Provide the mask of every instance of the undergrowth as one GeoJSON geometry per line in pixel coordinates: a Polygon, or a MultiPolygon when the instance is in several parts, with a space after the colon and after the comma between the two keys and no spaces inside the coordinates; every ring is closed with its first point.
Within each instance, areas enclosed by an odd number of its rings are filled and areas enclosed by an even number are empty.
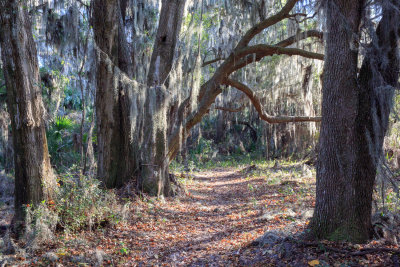
{"type": "Polygon", "coordinates": [[[122,204],[118,199],[114,191],[101,188],[100,183],[97,179],[76,175],[67,174],[59,177],[57,195],[55,199],[47,202],[43,201],[40,205],[27,205],[26,210],[26,229],[25,238],[28,245],[34,248],[37,244],[49,241],[53,238],[56,231],[60,231],[66,233],[76,233],[83,230],[90,230],[116,224],[125,221],[129,210],[130,202],[122,204]]]}

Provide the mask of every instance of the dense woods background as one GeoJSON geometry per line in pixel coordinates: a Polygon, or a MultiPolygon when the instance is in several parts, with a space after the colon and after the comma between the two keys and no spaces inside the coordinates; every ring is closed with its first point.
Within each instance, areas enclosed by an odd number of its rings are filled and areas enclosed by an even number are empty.
{"type": "MultiPolygon", "coordinates": [[[[230,192],[229,199],[235,202],[238,192],[248,197],[243,207],[260,211],[259,218],[265,219],[265,212],[274,205],[261,202],[277,192],[297,199],[301,205],[296,207],[302,215],[281,215],[299,222],[297,233],[267,233],[255,242],[259,249],[246,250],[245,242],[238,245],[246,260],[231,263],[238,265],[284,261],[318,265],[318,240],[365,243],[373,239],[382,240],[373,248],[362,248],[357,253],[329,246],[326,250],[347,255],[387,253],[370,261],[398,263],[397,256],[398,223],[398,170],[399,166],[398,111],[399,48],[400,2],[396,0],[367,1],[259,0],[92,0],[0,0],[0,38],[1,58],[0,81],[0,149],[2,230],[4,254],[14,254],[24,250],[24,259],[43,256],[48,262],[57,261],[65,255],[45,254],[44,241],[96,229],[126,229],[138,226],[137,207],[148,201],[170,206],[175,200],[200,201],[192,193],[197,192],[204,197],[227,198],[217,187],[208,193],[206,184],[216,178],[230,192]],[[308,257],[292,259],[298,247],[312,248],[308,257]],[[288,251],[281,258],[272,248],[281,245],[288,251]],[[246,179],[242,187],[228,180],[246,179]],[[249,181],[250,177],[264,177],[265,182],[249,181]],[[276,178],[280,180],[278,188],[272,188],[276,178]],[[311,201],[302,200],[303,196],[313,196],[311,201]],[[240,172],[231,174],[228,167],[240,172]],[[303,203],[307,208],[305,213],[301,210],[303,203]]],[[[109,264],[133,264],[141,261],[124,244],[121,250],[109,259],[109,264]]],[[[184,222],[178,220],[171,224],[198,225],[191,214],[184,222]]],[[[268,217],[263,223],[247,222],[258,227],[268,227],[274,217],[268,217]]],[[[156,254],[155,263],[171,261],[156,254]]],[[[227,201],[222,207],[232,211],[235,205],[227,201]]],[[[96,254],[97,264],[102,265],[104,259],[96,254]]],[[[217,216],[227,215],[215,207],[217,216]]]]}

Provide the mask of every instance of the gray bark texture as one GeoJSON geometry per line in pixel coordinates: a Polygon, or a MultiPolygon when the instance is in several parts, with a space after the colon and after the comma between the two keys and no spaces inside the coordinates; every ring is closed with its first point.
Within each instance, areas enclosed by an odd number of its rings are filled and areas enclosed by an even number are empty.
{"type": "Polygon", "coordinates": [[[141,158],[139,189],[152,195],[169,195],[174,194],[171,189],[171,183],[169,177],[168,139],[167,136],[169,121],[167,117],[167,113],[170,108],[170,91],[168,87],[168,76],[172,68],[175,52],[176,45],[180,32],[184,10],[186,0],[163,0],[162,5],[159,24],[149,70],[148,76],[146,100],[144,109],[143,138],[143,144],[140,149],[141,153],[141,158]]]}
{"type": "Polygon", "coordinates": [[[383,138],[387,130],[393,90],[396,87],[399,73],[398,40],[399,15],[395,9],[389,5],[383,5],[383,17],[376,31],[376,38],[370,46],[366,48],[366,54],[359,74],[357,66],[359,27],[363,12],[363,1],[352,1],[336,0],[327,2],[326,10],[327,14],[327,40],[323,84],[322,119],[317,170],[316,204],[311,226],[311,230],[316,237],[355,242],[366,242],[371,236],[371,207],[373,188],[377,169],[382,153],[383,138]]]}
{"type": "Polygon", "coordinates": [[[93,0],[93,20],[94,36],[98,57],[96,77],[97,84],[96,101],[96,109],[98,132],[98,177],[104,184],[108,188],[120,187],[132,178],[136,167],[130,140],[131,134],[131,128],[129,116],[129,109],[130,105],[127,91],[119,79],[119,74],[122,70],[129,78],[132,74],[132,66],[130,59],[129,50],[124,32],[119,1],[103,0],[93,0]]]}
{"type": "Polygon", "coordinates": [[[29,15],[22,1],[14,0],[1,0],[0,5],[0,41],[3,65],[7,91],[7,104],[10,113],[14,148],[15,182],[15,224],[24,223],[24,205],[31,204],[38,204],[43,200],[48,200],[53,197],[55,185],[55,177],[50,162],[48,151],[44,119],[45,110],[42,99],[36,47],[32,33],[29,15]]]}

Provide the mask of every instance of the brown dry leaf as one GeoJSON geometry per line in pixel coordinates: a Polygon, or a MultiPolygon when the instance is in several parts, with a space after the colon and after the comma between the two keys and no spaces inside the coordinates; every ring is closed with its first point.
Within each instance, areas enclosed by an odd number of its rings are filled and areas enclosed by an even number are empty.
{"type": "Polygon", "coordinates": [[[318,259],[314,260],[308,262],[309,266],[313,266],[312,267],[319,265],[320,263],[318,259]]]}

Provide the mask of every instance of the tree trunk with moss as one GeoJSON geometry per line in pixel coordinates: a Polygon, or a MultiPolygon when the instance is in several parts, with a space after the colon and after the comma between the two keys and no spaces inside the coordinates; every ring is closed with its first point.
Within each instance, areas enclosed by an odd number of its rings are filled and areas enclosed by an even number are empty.
{"type": "Polygon", "coordinates": [[[96,109],[98,133],[98,177],[104,184],[108,188],[117,188],[121,186],[132,178],[136,168],[130,139],[131,128],[129,116],[129,106],[130,106],[128,94],[119,80],[119,75],[122,70],[128,77],[132,77],[132,66],[130,59],[129,50],[124,32],[119,1],[111,0],[93,0],[93,20],[94,38],[96,43],[97,61],[97,65],[96,80],[97,84],[96,101],[96,109]]]}
{"type": "Polygon", "coordinates": [[[44,121],[44,115],[45,111],[42,98],[36,47],[33,37],[31,28],[32,24],[27,10],[22,1],[14,0],[2,0],[0,4],[0,41],[3,65],[7,91],[7,103],[11,118],[14,152],[15,178],[15,219],[16,227],[25,221],[24,206],[28,204],[38,204],[42,201],[52,199],[55,188],[55,177],[50,163],[44,121]]]}
{"type": "Polygon", "coordinates": [[[169,167],[169,161],[167,157],[167,108],[169,104],[168,93],[164,86],[156,86],[147,89],[144,119],[145,121],[143,133],[143,139],[144,141],[141,148],[141,168],[139,189],[144,192],[157,196],[163,195],[167,196],[170,195],[169,167]]]}
{"type": "Polygon", "coordinates": [[[169,165],[168,150],[168,140],[167,136],[168,126],[167,112],[169,109],[170,94],[168,86],[168,77],[173,65],[175,50],[181,27],[185,4],[186,0],[163,0],[162,5],[159,24],[149,70],[147,84],[148,87],[146,97],[143,131],[143,144],[141,148],[140,169],[140,178],[139,189],[152,195],[168,195],[172,194],[171,190],[168,165],[169,165]]]}
{"type": "Polygon", "coordinates": [[[399,74],[398,42],[399,14],[391,7],[383,5],[383,17],[376,32],[377,43],[372,43],[367,49],[363,64],[359,74],[357,68],[359,26],[363,10],[363,1],[351,1],[337,0],[327,2],[327,26],[328,32],[325,62],[323,88],[322,119],[317,170],[316,204],[311,226],[312,233],[318,238],[356,242],[366,242],[371,236],[371,208],[373,189],[377,169],[381,159],[383,140],[387,130],[391,103],[394,89],[397,85],[399,74]]]}

